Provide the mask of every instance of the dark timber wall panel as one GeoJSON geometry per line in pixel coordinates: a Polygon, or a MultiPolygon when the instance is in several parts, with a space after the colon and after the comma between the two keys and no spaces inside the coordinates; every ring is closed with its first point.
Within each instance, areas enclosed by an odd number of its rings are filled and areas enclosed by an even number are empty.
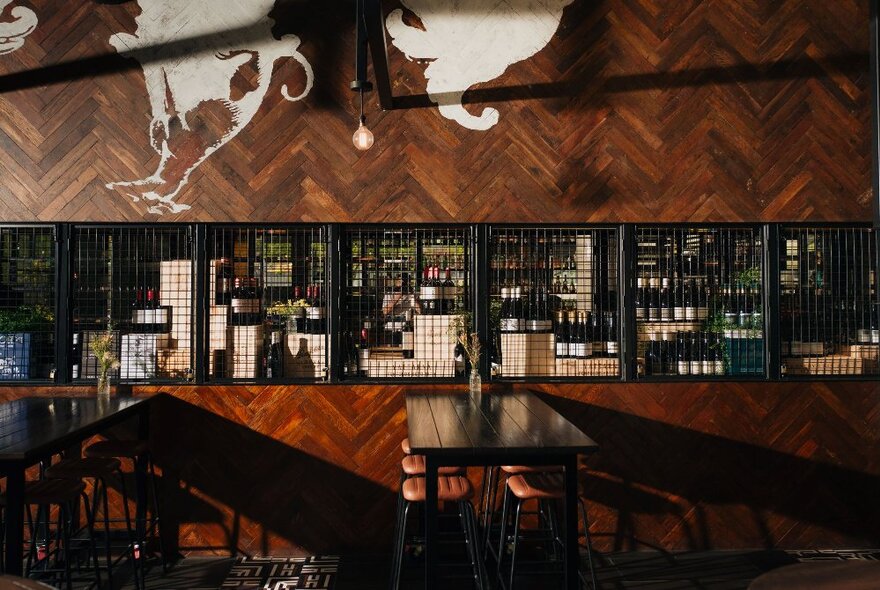
{"type": "MultiPolygon", "coordinates": [[[[353,22],[349,11],[327,2],[281,3],[272,13],[276,35],[298,34],[299,50],[314,70],[315,86],[303,100],[291,103],[280,96],[283,83],[294,96],[307,85],[303,67],[288,57],[257,71],[258,60],[223,54],[209,65],[240,64],[224,83],[233,102],[259,89],[266,97],[235,136],[193,169],[175,200],[192,208],[158,217],[109,182],[147,177],[162,164],[150,141],[151,109],[140,63],[119,56],[108,41],[115,32],[134,32],[142,4],[154,8],[171,2],[102,3],[15,0],[0,17],[8,22],[12,5],[31,6],[40,23],[17,50],[0,55],[0,220],[466,221],[518,222],[868,220],[871,212],[867,0],[704,1],[576,0],[565,9],[557,32],[538,53],[464,95],[471,113],[496,107],[500,121],[486,131],[471,131],[423,106],[378,114],[374,95],[368,98],[369,119],[378,143],[364,155],[349,146],[357,111],[347,84],[353,76],[353,22]],[[50,66],[83,58],[79,65],[50,66]]],[[[616,384],[539,387],[603,445],[586,491],[604,547],[846,547],[880,543],[876,499],[880,494],[880,392],[876,383],[616,384]]],[[[400,439],[406,431],[402,387],[239,387],[162,388],[175,396],[155,416],[158,461],[166,471],[175,513],[189,516],[179,527],[182,547],[262,553],[374,550],[390,541],[400,439]]],[[[153,131],[158,147],[165,138],[174,157],[164,179],[184,177],[179,163],[192,163],[234,125],[223,100],[206,101],[179,121],[184,96],[170,92],[168,132],[153,131]]],[[[389,55],[395,92],[407,105],[425,105],[425,64],[409,61],[393,46],[389,55]]],[[[3,388],[4,398],[34,394],[33,388],[3,388]]],[[[187,42],[163,49],[187,55],[187,42]]],[[[169,188],[158,181],[136,193],[169,188]]]]}

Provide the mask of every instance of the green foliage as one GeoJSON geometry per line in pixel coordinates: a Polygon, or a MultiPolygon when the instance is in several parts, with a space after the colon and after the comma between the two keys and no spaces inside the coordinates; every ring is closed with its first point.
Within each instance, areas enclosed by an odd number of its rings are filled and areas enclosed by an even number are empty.
{"type": "Polygon", "coordinates": [[[735,275],[735,281],[740,284],[746,287],[757,287],[761,284],[762,274],[760,267],[750,267],[735,275]]]}
{"type": "Polygon", "coordinates": [[[12,310],[0,309],[0,333],[42,332],[52,330],[54,319],[54,315],[48,307],[40,305],[22,306],[12,310]]]}
{"type": "Polygon", "coordinates": [[[300,299],[295,301],[289,300],[286,303],[278,301],[272,303],[266,310],[268,314],[282,316],[297,315],[300,311],[308,306],[308,302],[304,299],[300,299]]]}

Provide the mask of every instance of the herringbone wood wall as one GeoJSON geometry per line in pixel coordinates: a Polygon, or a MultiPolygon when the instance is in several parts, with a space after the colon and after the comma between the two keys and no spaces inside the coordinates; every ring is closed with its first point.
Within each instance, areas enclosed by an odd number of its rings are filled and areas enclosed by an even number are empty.
{"type": "MultiPolygon", "coordinates": [[[[378,114],[374,95],[367,106],[378,144],[362,155],[349,144],[356,118],[355,99],[347,84],[353,77],[353,11],[334,2],[278,2],[276,33],[295,33],[303,39],[302,51],[315,68],[316,87],[304,101],[291,103],[280,97],[283,82],[298,94],[305,76],[294,60],[280,60],[262,108],[243,132],[198,167],[178,200],[193,209],[162,220],[479,221],[566,221],[870,219],[870,132],[867,0],[690,0],[672,3],[649,0],[576,0],[566,8],[558,33],[538,55],[514,65],[500,78],[471,90],[470,98],[500,110],[500,122],[488,132],[469,131],[440,116],[435,108],[411,108],[378,114]]],[[[0,77],[0,218],[7,220],[145,220],[145,206],[103,186],[108,182],[145,177],[155,170],[159,157],[149,144],[150,109],[140,64],[118,56],[108,41],[113,32],[133,32],[138,2],[114,3],[20,0],[13,4],[32,5],[41,22],[20,50],[0,57],[0,76],[100,55],[109,58],[39,74],[0,77]]],[[[396,96],[424,95],[424,64],[409,61],[391,45],[390,70],[396,96]]],[[[203,111],[190,124],[209,135],[220,114],[203,111]]],[[[253,72],[234,78],[232,94],[251,88],[253,72]]]]}
{"type": "MultiPolygon", "coordinates": [[[[283,32],[298,33],[316,72],[316,89],[299,104],[280,100],[281,80],[295,87],[303,75],[292,65],[279,65],[264,106],[243,133],[197,168],[180,199],[193,209],[161,220],[494,221],[868,220],[870,148],[866,1],[715,1],[577,0],[567,8],[559,31],[546,49],[470,95],[500,109],[501,122],[486,133],[464,130],[427,107],[370,115],[379,142],[368,154],[356,154],[348,142],[356,112],[347,85],[352,76],[352,20],[329,2],[298,3],[279,12],[283,32]]],[[[597,438],[604,450],[591,464],[587,497],[604,547],[839,547],[880,543],[876,499],[880,494],[880,394],[876,383],[727,384],[679,385],[579,385],[544,387],[549,400],[597,438]]],[[[400,442],[405,433],[402,387],[251,387],[164,388],[176,398],[160,407],[153,423],[159,463],[164,468],[168,503],[179,518],[182,547],[251,552],[372,550],[389,545],[400,442]]],[[[42,80],[31,75],[0,77],[0,220],[143,220],[144,206],[104,187],[105,182],[145,176],[158,160],[148,143],[149,107],[139,65],[116,57],[106,41],[114,31],[131,31],[138,5],[44,0],[32,3],[42,23],[20,50],[0,58],[0,75],[90,56],[112,55],[86,77],[17,90],[15,85],[42,80]]],[[[398,96],[424,93],[423,64],[410,63],[392,48],[391,71],[398,96]]],[[[4,397],[34,394],[34,389],[5,388],[4,397]]]]}

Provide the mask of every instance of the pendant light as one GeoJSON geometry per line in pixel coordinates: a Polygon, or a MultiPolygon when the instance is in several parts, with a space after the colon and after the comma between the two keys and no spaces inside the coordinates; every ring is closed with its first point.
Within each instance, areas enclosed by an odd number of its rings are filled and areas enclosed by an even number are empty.
{"type": "Polygon", "coordinates": [[[357,0],[356,5],[356,79],[351,83],[350,88],[359,93],[360,105],[359,125],[352,137],[352,141],[355,148],[362,151],[370,149],[374,142],[374,135],[366,125],[366,117],[364,113],[364,93],[372,90],[372,83],[367,80],[367,49],[368,37],[366,25],[364,0],[357,0]]]}

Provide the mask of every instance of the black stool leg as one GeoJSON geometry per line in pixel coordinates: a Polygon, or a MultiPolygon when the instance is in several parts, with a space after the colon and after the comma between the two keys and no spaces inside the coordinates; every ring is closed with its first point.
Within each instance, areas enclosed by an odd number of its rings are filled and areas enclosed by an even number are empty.
{"type": "Polygon", "coordinates": [[[65,586],[68,590],[72,590],[73,586],[72,582],[71,559],[72,552],[71,549],[71,529],[72,523],[71,518],[73,510],[69,504],[63,504],[59,510],[59,524],[62,530],[63,551],[64,565],[64,573],[66,580],[65,586]]]}
{"type": "Polygon", "coordinates": [[[521,511],[523,503],[520,499],[516,499],[516,507],[513,526],[513,530],[514,534],[511,555],[511,559],[508,590],[513,590],[514,586],[514,581],[516,561],[517,551],[519,542],[520,530],[521,511]]]}
{"type": "Polygon", "coordinates": [[[159,496],[157,492],[156,476],[154,466],[151,455],[147,456],[148,461],[149,477],[152,499],[152,518],[150,521],[150,535],[158,538],[161,561],[163,573],[167,573],[168,569],[167,554],[164,540],[161,531],[161,519],[159,505],[159,496]]]}
{"type": "Polygon", "coordinates": [[[494,523],[494,514],[496,505],[498,484],[497,480],[499,473],[499,467],[489,467],[490,471],[488,477],[489,480],[486,491],[485,506],[483,516],[484,536],[483,559],[487,559],[491,541],[491,530],[494,523]]]}
{"type": "MultiPolygon", "coordinates": [[[[90,508],[87,494],[83,491],[82,496],[86,517],[87,530],[90,542],[93,568],[95,575],[97,590],[101,590],[102,586],[98,556],[97,546],[94,532],[95,514],[94,510],[90,508]]],[[[112,577],[108,570],[108,579],[112,577]]]]}
{"type": "Polygon", "coordinates": [[[465,530],[469,538],[469,544],[472,548],[471,552],[472,562],[475,572],[475,577],[476,585],[479,590],[483,590],[485,582],[485,570],[482,558],[482,552],[478,542],[479,535],[478,534],[476,514],[473,507],[469,501],[465,501],[463,506],[465,530]]]}
{"type": "Polygon", "coordinates": [[[116,472],[120,482],[120,491],[121,495],[128,542],[128,553],[132,569],[132,573],[136,590],[140,590],[145,587],[141,578],[141,571],[135,551],[135,535],[132,527],[132,523],[128,499],[127,486],[125,481],[124,474],[120,469],[116,472]]]}
{"type": "Polygon", "coordinates": [[[403,553],[405,544],[406,528],[406,524],[409,511],[412,504],[406,500],[402,513],[399,517],[399,532],[395,548],[395,560],[393,564],[392,579],[391,590],[398,590],[401,576],[403,561],[403,553]]]}
{"type": "Polygon", "coordinates": [[[599,586],[597,580],[593,559],[593,553],[589,522],[585,505],[582,499],[579,503],[582,519],[584,523],[585,537],[590,573],[592,590],[598,590],[599,586]]]}
{"type": "Polygon", "coordinates": [[[501,580],[506,545],[507,527],[510,516],[509,512],[512,493],[505,484],[501,520],[501,524],[497,557],[497,577],[501,580]]]}
{"type": "MultiPolygon", "coordinates": [[[[111,531],[108,496],[106,483],[103,478],[95,478],[94,483],[96,491],[100,485],[100,491],[98,495],[101,501],[102,508],[105,539],[104,547],[108,579],[108,586],[110,590],[113,590],[113,567],[111,537],[111,531]]],[[[97,512],[97,504],[94,511],[97,512]]]]}

